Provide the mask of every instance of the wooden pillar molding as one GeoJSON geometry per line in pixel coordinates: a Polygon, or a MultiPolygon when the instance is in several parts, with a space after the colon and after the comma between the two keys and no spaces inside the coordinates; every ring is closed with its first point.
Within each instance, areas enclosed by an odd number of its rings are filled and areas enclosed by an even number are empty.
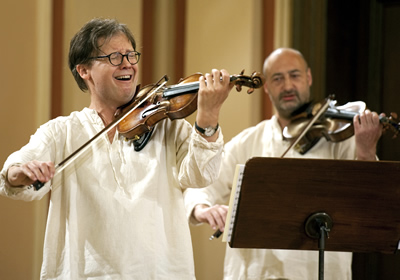
{"type": "Polygon", "coordinates": [[[174,55],[175,59],[174,72],[174,76],[178,78],[183,78],[185,71],[184,67],[185,57],[185,34],[186,30],[185,26],[186,22],[186,0],[176,0],[175,7],[175,40],[174,55]]]}
{"type": "Polygon", "coordinates": [[[51,76],[51,114],[50,118],[52,119],[58,116],[62,115],[63,85],[62,81],[63,79],[63,46],[64,42],[63,38],[64,34],[64,0],[53,0],[52,27],[52,52],[51,69],[52,67],[51,76]]]}
{"type": "Polygon", "coordinates": [[[142,79],[142,85],[153,84],[158,77],[156,72],[161,70],[159,68],[165,69],[172,82],[176,82],[180,78],[184,77],[185,48],[186,16],[186,0],[172,0],[173,8],[169,9],[171,16],[160,31],[158,23],[167,20],[157,13],[158,0],[143,0],[143,10],[142,33],[143,51],[145,55],[141,58],[142,79]],[[156,37],[159,32],[167,32],[168,36],[166,41],[156,37]],[[163,55],[161,61],[154,61],[158,54],[160,58],[160,52],[164,52],[164,55],[168,55],[171,59],[166,59],[163,55]]]}
{"type": "Polygon", "coordinates": [[[142,35],[143,48],[147,54],[141,58],[142,80],[142,85],[147,85],[154,82],[152,76],[153,63],[154,51],[154,42],[153,38],[154,30],[154,11],[155,9],[154,4],[154,0],[143,0],[142,3],[143,10],[142,35]]]}
{"type": "MultiPolygon", "coordinates": [[[[275,10],[275,0],[268,0],[266,1],[262,1],[262,14],[263,12],[262,19],[262,35],[263,41],[262,39],[263,46],[262,51],[263,49],[262,55],[264,59],[274,50],[274,22],[275,18],[274,14],[275,10]]],[[[267,94],[263,94],[261,115],[262,119],[269,119],[273,114],[273,109],[272,104],[267,94]]]]}

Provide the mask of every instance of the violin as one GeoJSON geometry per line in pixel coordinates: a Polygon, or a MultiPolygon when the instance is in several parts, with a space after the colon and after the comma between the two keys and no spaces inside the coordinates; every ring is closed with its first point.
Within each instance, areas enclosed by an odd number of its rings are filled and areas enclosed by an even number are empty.
{"type": "MultiPolygon", "coordinates": [[[[153,90],[161,80],[168,80],[166,75],[155,85],[150,85],[143,87],[130,103],[119,108],[115,114],[116,119],[122,114],[122,115],[133,107],[137,108],[121,120],[117,127],[118,132],[127,139],[137,141],[145,134],[151,132],[156,123],[166,118],[173,120],[187,117],[197,110],[197,101],[199,86],[199,79],[202,73],[196,73],[178,81],[178,84],[169,86],[160,86],[157,90],[153,90]]],[[[261,74],[257,72],[253,72],[251,76],[243,75],[244,70],[238,75],[230,75],[230,82],[236,86],[236,90],[240,92],[243,86],[249,87],[247,93],[249,94],[253,92],[255,88],[261,87],[264,83],[264,79],[261,74]]]]}
{"type": "MultiPolygon", "coordinates": [[[[88,141],[70,155],[55,166],[56,172],[54,176],[59,173],[89,148],[91,144],[101,136],[107,133],[112,129],[117,127],[118,132],[128,139],[134,140],[135,151],[140,151],[146,144],[149,140],[154,127],[158,122],[168,117],[172,120],[186,117],[193,113],[197,108],[197,95],[199,88],[199,77],[203,74],[197,73],[183,79],[181,79],[177,85],[165,86],[169,78],[165,75],[155,84],[144,87],[139,91],[137,87],[137,93],[132,100],[125,105],[120,107],[114,115],[114,120],[88,141]]],[[[254,89],[262,87],[264,83],[264,78],[259,72],[253,72],[251,76],[243,75],[244,70],[238,75],[234,75],[230,76],[230,80],[236,87],[236,91],[241,91],[243,85],[249,88],[247,93],[252,93],[254,89]]],[[[37,190],[41,188],[46,184],[39,181],[37,181],[30,186],[37,190]]]]}
{"type": "MultiPolygon", "coordinates": [[[[330,96],[324,102],[320,102],[307,104],[294,112],[290,123],[283,131],[283,138],[298,142],[290,146],[288,150],[293,146],[300,154],[306,154],[323,136],[327,141],[338,142],[343,141],[354,135],[353,117],[361,113],[366,110],[366,105],[363,101],[349,102],[341,106],[336,106],[336,100],[332,100],[330,96]]],[[[391,129],[394,133],[394,139],[400,131],[400,123],[396,123],[397,113],[391,113],[389,117],[379,116],[380,122],[385,130],[391,129]]]]}

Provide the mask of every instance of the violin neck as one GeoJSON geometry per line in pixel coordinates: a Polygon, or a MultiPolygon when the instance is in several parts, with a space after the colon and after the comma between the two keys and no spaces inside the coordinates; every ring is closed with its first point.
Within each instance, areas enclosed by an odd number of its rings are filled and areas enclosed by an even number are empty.
{"type": "MultiPolygon", "coordinates": [[[[170,98],[185,94],[194,93],[198,92],[199,88],[199,81],[185,83],[173,85],[166,87],[163,93],[163,97],[166,98],[170,98]]],[[[238,79],[236,77],[231,75],[230,77],[230,81],[235,81],[233,80],[238,79]]]]}
{"type": "Polygon", "coordinates": [[[179,84],[166,87],[166,88],[163,93],[163,97],[166,98],[170,98],[178,96],[184,94],[192,93],[196,93],[199,89],[199,82],[188,82],[190,83],[179,84]]]}
{"type": "Polygon", "coordinates": [[[339,110],[334,108],[328,108],[324,115],[329,118],[334,118],[347,120],[351,120],[355,117],[354,116],[358,114],[358,113],[350,111],[343,110],[339,110]]]}
{"type": "MultiPolygon", "coordinates": [[[[360,114],[356,112],[342,110],[338,110],[334,108],[328,108],[324,115],[325,117],[332,118],[348,120],[353,120],[354,116],[360,114]]],[[[384,125],[389,125],[393,128],[398,132],[400,131],[400,127],[399,123],[393,122],[390,118],[382,116],[379,116],[380,123],[384,125]]]]}

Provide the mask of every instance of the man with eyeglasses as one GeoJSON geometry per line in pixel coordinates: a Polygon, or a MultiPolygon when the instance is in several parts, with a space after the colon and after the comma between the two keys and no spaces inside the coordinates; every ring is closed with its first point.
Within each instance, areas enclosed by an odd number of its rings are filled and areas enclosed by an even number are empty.
{"type": "Polygon", "coordinates": [[[226,70],[215,70],[199,79],[198,108],[196,124],[200,129],[195,129],[185,120],[163,120],[156,124],[150,139],[140,151],[135,151],[133,141],[126,141],[114,127],[91,144],[86,150],[59,173],[55,164],[61,162],[113,122],[115,110],[135,98],[138,77],[140,53],[136,49],[135,39],[127,27],[114,20],[94,19],[86,24],[70,41],[69,66],[80,89],[90,94],[90,107],[63,117],[59,117],[42,125],[23,148],[9,156],[1,172],[0,181],[0,193],[13,199],[29,201],[40,199],[51,190],[41,275],[41,279],[195,279],[191,241],[183,203],[182,190],[192,185],[207,186],[217,177],[220,165],[223,141],[218,124],[219,112],[232,87],[226,70]],[[206,135],[201,132],[207,128],[212,132],[206,135]]]}

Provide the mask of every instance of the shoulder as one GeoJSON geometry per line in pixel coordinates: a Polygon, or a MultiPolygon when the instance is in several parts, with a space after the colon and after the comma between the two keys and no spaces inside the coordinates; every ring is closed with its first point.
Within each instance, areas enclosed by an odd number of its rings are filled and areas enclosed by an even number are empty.
{"type": "Polygon", "coordinates": [[[75,111],[70,113],[70,115],[66,116],[59,116],[49,121],[41,126],[42,127],[47,127],[56,129],[57,128],[63,127],[80,124],[88,122],[93,122],[90,119],[91,114],[93,119],[98,118],[97,114],[95,117],[95,111],[87,108],[86,108],[81,111],[75,111]]]}
{"type": "Polygon", "coordinates": [[[37,137],[41,138],[49,140],[52,139],[56,141],[60,141],[64,138],[69,134],[74,133],[80,133],[84,127],[88,125],[93,126],[93,121],[89,119],[87,114],[83,111],[76,111],[67,116],[60,116],[48,121],[40,126],[37,130],[33,137],[37,137]]]}

